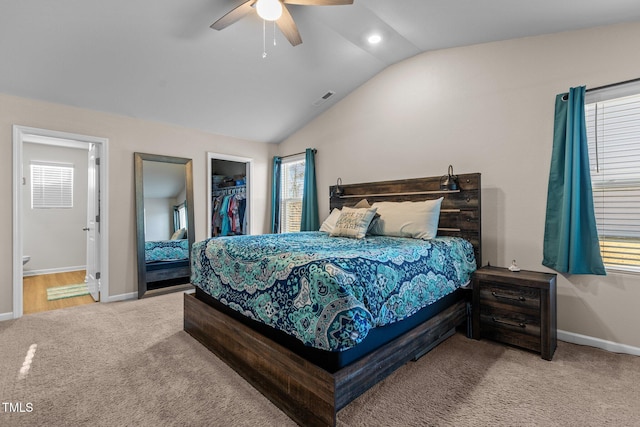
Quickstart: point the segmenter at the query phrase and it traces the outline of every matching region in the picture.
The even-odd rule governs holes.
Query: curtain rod
[[[635,78],[637,79],[633,79],[621,82],[615,83],[610,84],[597,87],[588,89],[586,89],[586,93],[587,92],[598,90],[605,89],[631,83],[640,82],[640,78]]]
[[[633,79],[621,82],[609,84],[597,87],[591,88],[585,90],[585,93],[588,92],[599,90],[606,89],[626,84],[640,82],[640,78],[635,78],[637,79]],[[566,101],[568,98],[568,94],[564,94],[561,100]]]
[[[284,156],[279,156],[281,159],[291,157],[300,155],[305,154],[306,154],[306,150],[305,152],[296,153]],[[315,155],[317,153],[317,149],[314,148],[313,151]]]

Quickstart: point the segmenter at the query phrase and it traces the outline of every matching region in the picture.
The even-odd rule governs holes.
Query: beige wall
[[[578,85],[593,87],[640,77],[640,55],[635,54],[640,36],[640,23],[636,23],[424,53],[388,68],[282,143],[278,149],[281,155],[298,152],[307,147],[317,147],[317,174],[322,218],[328,214],[328,188],[340,176],[345,183],[444,175],[450,163],[457,173],[482,172],[483,262],[507,267],[514,258],[523,269],[546,270],[541,264],[547,187],[552,141],[555,95]],[[562,330],[640,348],[639,323],[640,275],[611,274],[605,278],[579,276],[559,277],[558,302],[558,327]]]
[[[82,109],[26,99],[0,94],[0,200],[6,201],[0,205],[0,221],[8,226],[12,223],[12,124],[108,138],[109,164],[109,226],[110,296],[137,292],[135,238],[133,160],[133,152],[140,152],[193,158],[196,239],[203,239],[206,235],[206,155],[208,151],[253,158],[253,231],[256,235],[267,229],[267,182],[270,145],[225,137],[189,129]],[[0,315],[12,312],[12,241],[10,233],[5,233],[5,238],[0,240]]]

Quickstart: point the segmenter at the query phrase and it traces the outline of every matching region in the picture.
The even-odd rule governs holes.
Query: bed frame
[[[306,426],[335,426],[337,412],[367,390],[407,362],[421,356],[447,338],[467,321],[467,304],[462,299],[425,322],[358,360],[333,373],[324,370],[270,339],[198,299],[192,294],[184,294],[184,329],[224,361],[297,423]],[[480,173],[459,175],[459,191],[440,190],[440,177],[423,178],[348,185],[330,188],[330,208],[354,205],[364,197],[371,203],[378,201],[417,201],[443,197],[438,234],[464,237],[474,245],[478,266],[481,262]]]
[[[163,261],[152,264],[153,263],[145,263],[147,287],[154,282],[167,280],[187,278],[187,282],[190,277],[190,268],[189,259],[184,260],[174,261]]]

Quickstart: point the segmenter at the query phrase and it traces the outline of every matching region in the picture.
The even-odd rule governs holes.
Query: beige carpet
[[[0,426],[60,426],[64,425],[131,426],[292,426],[292,422],[263,396],[182,330],[182,294],[170,294],[142,300],[84,306],[25,316],[20,320],[0,322]],[[338,413],[338,426],[627,426],[640,425],[640,357],[621,355],[560,342],[553,362],[544,361],[534,354],[506,347],[487,341],[472,341],[458,334],[416,362],[409,363]],[[23,413],[8,413],[9,406],[4,403],[22,404]]]

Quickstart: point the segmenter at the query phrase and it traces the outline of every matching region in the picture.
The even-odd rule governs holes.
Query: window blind
[[[73,182],[74,170],[73,165],[67,164],[56,164],[40,162],[32,162],[30,166],[31,172],[31,205],[32,209],[54,208],[73,208]]]
[[[280,215],[280,231],[284,233],[300,231],[302,207],[302,199],[304,187],[304,180],[305,162],[304,158],[293,158],[290,160],[283,160],[281,167]]]
[[[589,102],[588,96],[585,107],[591,178],[592,182],[596,220],[600,240],[601,252],[605,265],[631,269],[640,271],[640,94]]]

